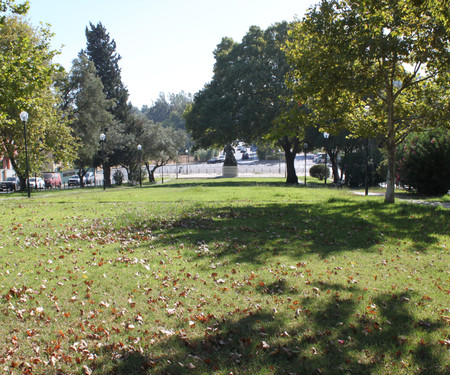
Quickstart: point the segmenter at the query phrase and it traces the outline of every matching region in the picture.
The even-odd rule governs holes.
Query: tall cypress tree
[[[113,38],[111,40],[109,34],[101,23],[94,25],[90,22],[90,28],[86,28],[87,47],[84,52],[93,63],[102,82],[104,89],[105,96],[113,104],[109,110],[115,119],[114,124],[103,124],[104,132],[108,131],[107,136],[107,142],[110,146],[104,165],[105,181],[108,185],[111,180],[111,165],[123,164],[123,159],[127,154],[120,145],[119,139],[122,139],[129,134],[130,123],[133,123],[133,117],[131,114],[132,106],[127,103],[128,99],[128,90],[124,85],[121,78],[121,71],[119,64],[121,57],[116,51],[116,44]],[[115,148],[108,141],[114,139]]]
[[[125,122],[129,115],[131,108],[127,103],[128,99],[128,90],[124,85],[121,78],[121,71],[119,64],[121,57],[116,51],[116,44],[113,38],[111,41],[109,34],[100,22],[96,26],[90,23],[90,29],[86,28],[87,47],[84,52],[88,56],[89,60],[93,61],[104,87],[104,92],[107,99],[112,100],[113,104],[111,111],[117,121]]]

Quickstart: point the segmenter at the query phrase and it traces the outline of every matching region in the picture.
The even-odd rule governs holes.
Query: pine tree
[[[126,155],[121,147],[117,145],[121,144],[118,140],[126,138],[129,134],[130,122],[133,122],[132,109],[131,104],[127,104],[128,98],[128,90],[124,85],[121,78],[121,71],[119,64],[121,57],[116,51],[116,44],[113,38],[111,41],[109,34],[104,26],[99,22],[96,27],[90,22],[90,29],[86,28],[87,47],[84,52],[92,62],[93,62],[104,87],[104,91],[106,98],[113,104],[109,110],[114,118],[114,124],[104,124],[102,131],[107,132],[107,144],[111,146],[110,140],[114,140],[114,142],[118,147],[110,148],[108,152],[107,159],[104,164],[105,181],[109,186],[111,179],[111,165],[115,165],[122,164],[122,159]]]
[[[121,71],[119,64],[121,57],[116,51],[116,44],[113,38],[111,41],[109,34],[104,26],[99,22],[96,27],[90,22],[90,29],[86,28],[87,47],[85,53],[94,64],[98,74],[103,84],[106,98],[112,101],[113,105],[110,112],[114,115],[115,119],[122,122],[126,121],[130,114],[131,108],[127,103],[129,97],[127,88],[124,85],[121,78]]]
[[[79,138],[82,144],[77,153],[77,157],[74,162],[75,166],[78,168],[81,182],[88,169],[94,165],[94,158],[98,155],[100,147],[99,142],[99,137],[102,125],[112,123],[113,119],[112,114],[107,111],[109,104],[105,97],[103,90],[103,86],[98,76],[93,62],[88,60],[85,54],[80,53],[78,59],[74,60],[68,88],[72,94],[71,95],[75,118],[71,125],[75,133]]]

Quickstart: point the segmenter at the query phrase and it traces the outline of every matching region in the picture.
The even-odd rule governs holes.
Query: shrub
[[[194,159],[196,161],[204,162],[217,155],[218,155],[218,152],[215,150],[209,149],[207,150],[201,149],[196,152]]]
[[[325,177],[328,178],[330,177],[330,171],[328,167],[323,164],[316,164],[311,167],[309,173],[310,171],[310,176],[313,177],[320,179],[318,180],[323,180]]]
[[[279,160],[280,156],[279,152],[275,149],[274,149],[272,145],[268,144],[258,144],[258,147],[256,151],[258,159],[261,160]]]
[[[412,134],[407,137],[405,141],[397,151],[397,183],[414,190],[421,194],[430,195],[442,195],[447,193],[450,189],[450,135],[445,130],[435,130],[435,131],[418,134]]]

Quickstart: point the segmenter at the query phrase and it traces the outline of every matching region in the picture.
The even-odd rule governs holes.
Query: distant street
[[[222,175],[222,163],[212,164],[208,164],[204,162],[199,163],[187,163],[165,166],[164,169],[158,168],[156,173],[156,177],[177,175],[177,170],[180,178],[205,176],[204,177],[212,176],[211,177]],[[270,160],[262,161],[249,159],[251,160],[238,160],[239,175],[241,176],[254,175],[255,177],[264,175],[285,176],[286,170],[285,160]],[[297,155],[295,162],[296,172],[298,176],[305,176],[305,159],[303,154],[301,155]],[[312,159],[312,154],[307,155],[306,164],[306,172],[309,176],[309,170],[313,164]]]
[[[205,162],[194,162],[196,163],[171,164],[162,168],[158,168],[155,174],[155,178],[159,179],[188,178],[199,178],[218,177],[222,175],[222,163],[212,164],[208,164]],[[264,161],[254,160],[238,160],[239,176],[244,177],[264,177],[268,176],[279,177],[284,177],[286,173],[286,166],[284,160],[268,160]],[[297,156],[295,162],[296,173],[299,178],[305,175],[305,159],[303,154]],[[103,186],[103,172],[100,168],[95,175],[96,186]],[[306,173],[309,177],[309,170],[314,164],[312,160],[313,154],[308,154],[306,161]],[[114,172],[118,169],[123,172],[126,180],[127,174],[125,168],[113,168],[110,175],[114,177]],[[63,187],[68,188],[65,184]]]

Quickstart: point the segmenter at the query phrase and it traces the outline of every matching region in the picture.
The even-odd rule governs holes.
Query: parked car
[[[48,172],[44,172],[43,175],[45,186],[45,188],[61,187],[62,183],[61,176],[59,173]]]
[[[68,186],[80,186],[80,179],[78,175],[73,175],[68,178]]]
[[[30,179],[28,181],[30,188],[35,189],[33,188],[40,189],[44,189],[45,187],[45,183],[43,179],[39,177],[28,178]]]
[[[316,154],[313,158],[313,162],[316,163],[325,163],[326,154],[324,153],[322,154]]]
[[[18,177],[9,177],[4,181],[0,182],[0,190],[3,191],[15,191],[19,189],[20,189],[20,181]]]
[[[208,164],[223,163],[225,159],[225,157],[226,156],[222,155],[218,157],[214,157],[208,160],[207,163]]]

